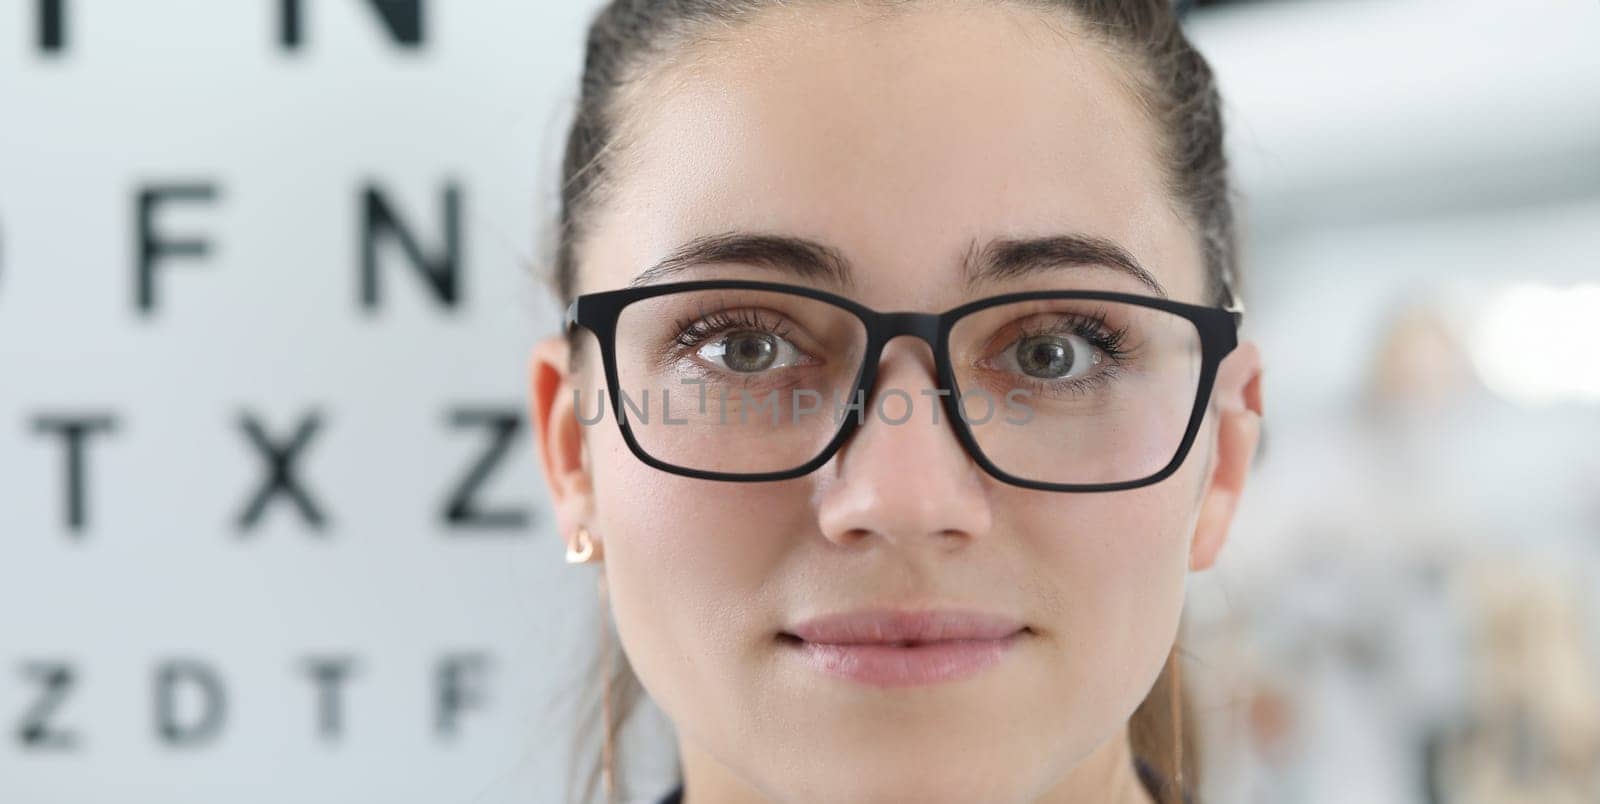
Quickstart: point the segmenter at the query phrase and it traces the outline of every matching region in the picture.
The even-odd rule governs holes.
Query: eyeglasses
[[[610,404],[628,448],[645,464],[675,474],[712,480],[765,481],[800,477],[824,465],[871,414],[890,426],[938,424],[941,410],[965,450],[984,470],[1003,482],[1032,489],[1075,492],[1122,490],[1156,483],[1177,471],[1196,437],[1220,362],[1235,348],[1244,310],[1236,299],[1224,309],[1113,291],[1053,290],[1011,293],[968,302],[943,313],[881,312],[819,289],[763,281],[709,280],[657,284],[581,295],[566,310],[565,329],[581,326],[597,336]],[[882,349],[901,334],[920,338],[931,346],[937,374],[931,417],[912,418],[911,395],[896,388],[872,395]],[[904,414],[889,415],[888,398],[902,396]]]

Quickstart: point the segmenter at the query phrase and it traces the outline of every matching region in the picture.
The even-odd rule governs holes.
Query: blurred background
[[[596,629],[592,575],[561,562],[523,412],[527,352],[558,320],[537,271],[550,243],[559,153],[574,102],[584,26],[597,4],[422,0],[0,0],[0,802],[562,802]],[[1220,75],[1245,227],[1245,336],[1262,344],[1267,425],[1256,471],[1218,568],[1191,578],[1183,671],[1202,721],[1206,800],[1217,802],[1600,802],[1600,41],[1600,5],[1590,0],[1261,0],[1194,4],[1185,23]],[[647,708],[627,734],[640,796],[672,776],[670,732]]]

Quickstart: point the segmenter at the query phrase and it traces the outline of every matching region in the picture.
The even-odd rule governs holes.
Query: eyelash
[[[762,320],[757,310],[745,308],[734,311],[718,310],[695,319],[678,319],[673,327],[678,333],[674,341],[680,348],[693,349],[717,335],[730,330],[753,331],[768,333],[787,340],[788,329],[782,326],[781,322],[769,322]]]

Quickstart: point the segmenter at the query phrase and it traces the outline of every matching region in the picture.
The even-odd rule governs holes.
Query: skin
[[[580,371],[569,374],[566,345],[556,337],[537,346],[531,365],[531,405],[542,466],[565,539],[583,525],[596,539],[621,643],[641,683],[677,727],[688,802],[1146,802],[1131,763],[1126,721],[1154,683],[1177,633],[1187,573],[1211,567],[1225,539],[1259,436],[1261,362],[1256,344],[1244,340],[1222,365],[1203,428],[1180,471],[1156,485],[1110,493],[1054,493],[1008,486],[982,472],[943,423],[931,425],[933,357],[922,341],[899,337],[884,349],[877,389],[902,388],[914,402],[912,424],[891,427],[873,416],[825,467],[800,479],[763,483],[718,483],[650,469],[628,451],[610,415],[593,427],[577,423],[573,390],[591,405],[603,382],[592,336]],[[722,40],[702,42],[649,75],[633,95],[616,195],[601,209],[582,252],[580,293],[623,287],[642,269],[693,237],[736,229],[805,236],[839,248],[856,266],[855,299],[881,310],[941,311],[968,300],[960,283],[960,257],[974,240],[1076,232],[1121,244],[1179,300],[1202,304],[1202,265],[1197,235],[1162,188],[1152,127],[1130,95],[1126,67],[1059,15],[998,4],[923,4],[891,14],[832,4],[781,8],[740,24]],[[878,689],[824,676],[781,654],[774,634],[804,617],[870,606],[975,608],[1015,615],[1035,631],[1000,664],[961,682]],[[1081,287],[1148,292],[1126,277],[1078,267],[992,287],[984,292]],[[754,266],[719,265],[678,278],[735,277],[798,281]]]

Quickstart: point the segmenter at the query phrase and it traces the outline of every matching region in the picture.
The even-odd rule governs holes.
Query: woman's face
[[[933,357],[923,341],[898,337],[883,350],[876,390],[903,389],[916,414],[897,427],[872,415],[830,462],[809,476],[779,482],[719,483],[658,472],[631,455],[610,415],[593,427],[574,424],[573,390],[579,390],[588,416],[603,382],[592,336],[582,371],[569,377],[554,341],[535,360],[534,396],[545,466],[564,535],[584,524],[601,543],[611,607],[629,662],[678,730],[691,788],[755,791],[775,801],[1024,800],[1056,789],[1116,740],[1161,669],[1176,633],[1188,569],[1206,567],[1220,545],[1255,442],[1257,353],[1246,342],[1223,365],[1212,409],[1184,466],[1159,484],[1111,493],[1056,493],[1009,486],[986,475],[963,450],[943,418],[932,424]],[[852,263],[853,298],[878,310],[940,312],[973,298],[962,277],[962,255],[994,238],[1078,234],[1107,239],[1123,247],[1179,301],[1203,303],[1198,238],[1163,189],[1152,126],[1141,115],[1115,58],[1055,16],[997,5],[950,3],[882,15],[843,4],[805,4],[739,24],[652,74],[628,96],[626,139],[614,194],[599,211],[582,252],[580,293],[624,287],[644,268],[695,237],[738,231],[805,237],[833,247]],[[999,662],[953,681],[886,686],[824,674],[800,658],[781,632],[814,615],[881,609],[958,608],[1010,617],[1027,627]],[[1148,288],[1113,270],[1079,265],[985,286],[979,295],[1044,288],[1102,288],[1150,295]],[[827,287],[762,265],[727,263],[694,268],[672,279],[753,278]]]

